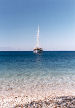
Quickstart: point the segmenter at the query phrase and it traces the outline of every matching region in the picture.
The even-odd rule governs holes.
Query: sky
[[[32,51],[36,44],[36,38],[38,26],[39,23],[40,29],[40,47],[41,47],[45,50],[54,51],[71,50],[75,50],[75,0],[0,0],[0,51],[3,50],[7,50],[11,51],[15,50],[24,51]]]

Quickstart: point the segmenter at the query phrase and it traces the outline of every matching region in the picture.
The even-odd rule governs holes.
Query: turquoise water
[[[49,95],[49,93],[53,92],[53,93],[57,90],[61,91],[65,93],[66,92],[71,94],[73,93],[74,95],[75,91],[75,52],[69,51],[57,51],[51,52],[53,51],[47,52],[49,51],[43,52],[43,53],[39,55],[35,54],[34,53],[29,51],[30,52],[24,51],[26,52],[10,52],[6,51],[8,52],[0,52],[0,92],[4,94],[9,94],[7,93],[9,90],[9,93],[15,91],[15,93],[17,93],[22,90],[24,94],[25,92],[26,94],[27,95],[36,94],[36,92],[41,95],[43,91],[43,95]]]

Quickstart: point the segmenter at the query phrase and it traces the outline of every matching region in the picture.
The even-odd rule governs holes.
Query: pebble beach
[[[36,55],[32,53],[34,52],[9,52],[3,53],[5,52],[0,52],[0,108],[75,108],[75,52],[44,52],[40,55]]]

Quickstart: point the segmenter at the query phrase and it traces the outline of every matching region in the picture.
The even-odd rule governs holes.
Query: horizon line
[[[0,52],[33,52],[33,50],[0,50]],[[75,50],[45,50],[42,52],[51,51],[55,51],[53,52],[58,51],[75,51]]]

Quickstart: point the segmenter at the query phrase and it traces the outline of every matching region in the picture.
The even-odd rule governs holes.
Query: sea
[[[74,95],[75,95],[75,51],[45,51],[40,54],[35,54],[31,51],[1,51],[0,54],[0,97],[2,105],[11,104],[12,100],[13,101],[13,103],[16,98],[18,103],[23,101],[26,102],[33,100],[41,99],[46,98],[50,96]],[[4,101],[1,100],[4,99]],[[5,103],[2,103],[3,102]]]

